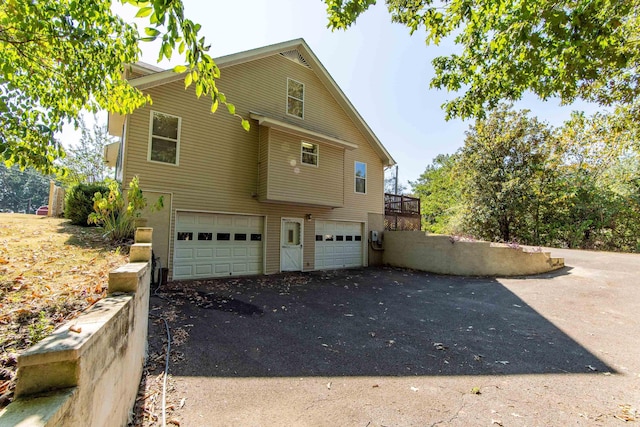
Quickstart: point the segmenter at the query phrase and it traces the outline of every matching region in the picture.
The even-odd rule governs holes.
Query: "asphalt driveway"
[[[614,425],[640,418],[640,322],[640,256],[553,249],[553,256],[565,256],[567,267],[555,273],[525,278],[460,278],[392,268],[378,268],[279,275],[265,277],[172,283],[151,299],[150,354],[160,370],[165,319],[172,334],[172,393],[181,403],[172,416],[183,426],[245,425],[380,426],[437,425],[542,425]]]

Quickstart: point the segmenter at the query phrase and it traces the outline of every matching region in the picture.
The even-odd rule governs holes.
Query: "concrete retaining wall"
[[[441,235],[429,235],[419,231],[384,231],[384,249],[383,262],[387,265],[409,268],[441,274],[472,276],[506,276],[529,275],[543,273],[564,267],[564,260],[560,258],[552,258],[548,252],[536,252],[526,251],[521,248],[514,248],[503,245],[499,247],[488,242],[472,241],[461,241],[451,236]]]
[[[98,302],[87,311],[20,355],[18,359],[17,383],[15,392],[16,400],[0,413],[0,426],[123,426],[127,424],[135,402],[146,354],[150,278],[151,240],[152,230],[147,228],[136,231],[136,242],[131,248],[130,263],[109,273],[109,296]]]

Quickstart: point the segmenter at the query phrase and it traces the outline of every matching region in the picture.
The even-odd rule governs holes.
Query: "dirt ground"
[[[121,249],[108,243],[103,237],[100,229],[93,227],[82,227],[71,225],[69,220],[29,214],[18,214],[0,213],[0,410],[13,400],[18,354],[47,336],[56,328],[76,317],[84,310],[106,295],[109,271],[127,262],[128,247]]]
[[[524,278],[459,278],[391,268],[379,268],[291,274],[262,277],[173,283],[159,290],[151,301],[148,375],[142,380],[136,425],[159,425],[162,415],[161,402],[167,344],[166,320],[171,336],[166,418],[170,425],[193,426],[249,425],[254,426],[420,426],[431,425],[472,426],[518,426],[621,425],[640,421],[640,348],[638,314],[640,310],[640,256],[552,249],[553,255],[565,257],[567,267],[559,272]]]

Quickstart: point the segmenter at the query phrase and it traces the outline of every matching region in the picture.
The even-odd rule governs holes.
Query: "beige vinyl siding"
[[[141,188],[172,193],[171,236],[175,234],[175,210],[266,216],[265,249],[265,273],[274,273],[280,270],[280,217],[305,218],[306,213],[317,219],[358,221],[366,224],[368,213],[383,213],[383,164],[370,144],[311,70],[276,55],[270,57],[223,69],[219,88],[236,107],[236,112],[246,119],[254,111],[356,144],[358,149],[346,150],[320,143],[319,169],[300,164],[304,180],[313,169],[322,174],[325,162],[334,162],[339,170],[330,172],[341,180],[343,207],[335,208],[299,205],[291,203],[260,203],[255,195],[264,192],[263,186],[273,178],[263,167],[275,150],[275,144],[269,153],[259,148],[274,133],[281,133],[281,140],[293,145],[293,154],[299,163],[301,138],[260,127],[256,121],[251,120],[251,131],[244,131],[238,118],[230,115],[222,108],[215,114],[210,113],[210,98],[197,99],[192,89],[185,90],[181,81],[149,89],[154,105],[141,108],[128,117],[123,181],[128,183],[135,174],[139,176]],[[180,152],[179,166],[147,161],[150,109],[181,117]],[[305,119],[301,120],[286,115],[286,77],[303,82],[305,86]],[[304,269],[314,269],[314,221],[304,221]],[[354,194],[354,160],[367,163],[367,195]],[[273,188],[286,195],[284,183],[276,184]],[[324,190],[324,183],[318,182],[313,191]],[[169,254],[169,268],[172,268],[173,247]]]
[[[258,179],[257,192],[259,201],[266,198],[268,183],[268,145],[270,134],[270,128],[259,128],[259,147],[258,162],[259,160],[258,168],[259,172]]]
[[[343,169],[344,150],[339,148],[319,143],[318,167],[300,163],[302,138],[276,130],[271,130],[268,145],[268,184],[266,188],[266,194],[260,194],[260,199],[264,200],[336,207],[343,207],[344,178],[342,174],[335,172]],[[258,187],[263,188],[261,182]]]

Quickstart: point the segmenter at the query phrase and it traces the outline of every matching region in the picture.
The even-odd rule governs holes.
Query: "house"
[[[131,84],[152,95],[153,103],[125,117],[113,115],[109,118],[110,134],[120,137],[116,176],[126,184],[137,174],[142,189],[150,204],[162,195],[165,209],[148,213],[148,225],[154,228],[154,250],[174,280],[365,266],[379,261],[380,256],[369,242],[370,230],[384,230],[384,168],[394,164],[394,160],[334,81],[304,40],[298,39],[215,59],[222,73],[217,86],[236,107],[236,113],[250,121],[250,131],[244,131],[238,118],[223,111],[210,114],[211,100],[205,97],[198,100],[192,88],[185,90],[183,75],[140,63],[129,67],[128,78]]]

